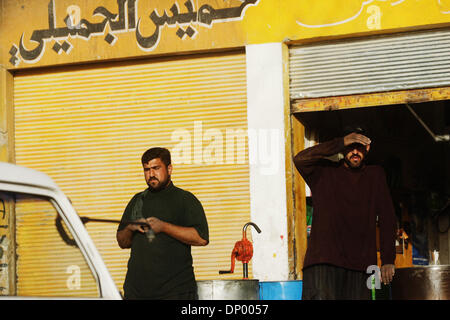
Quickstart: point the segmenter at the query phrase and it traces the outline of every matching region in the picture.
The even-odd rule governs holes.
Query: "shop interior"
[[[368,164],[377,164],[383,166],[391,192],[398,222],[397,254],[396,268],[435,264],[446,265],[450,264],[450,150],[450,100],[428,102],[359,108],[330,111],[304,112],[295,115],[305,128],[305,136],[309,138],[314,137],[315,142],[323,142],[342,135],[343,128],[348,125],[359,124],[365,127],[372,141],[371,148],[367,160]],[[307,205],[311,204],[310,200],[307,196]],[[308,210],[308,214],[312,213],[313,218],[313,210]],[[310,223],[312,217],[306,217]]]

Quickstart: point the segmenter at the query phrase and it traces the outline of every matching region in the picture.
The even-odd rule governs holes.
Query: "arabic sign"
[[[110,47],[114,47],[124,33],[133,34],[136,49],[146,52],[151,52],[156,50],[164,36],[163,34],[166,28],[174,28],[174,33],[179,40],[190,39],[195,39],[202,28],[212,29],[215,24],[240,21],[244,18],[246,10],[251,6],[257,5],[260,0],[240,0],[214,1],[218,3],[222,3],[222,7],[206,3],[198,6],[199,1],[187,0],[181,5],[176,1],[172,2],[171,7],[160,9],[154,8],[150,12],[146,7],[141,11],[142,6],[138,7],[139,0],[117,0],[113,11],[112,6],[96,6],[91,15],[94,19],[90,20],[82,15],[84,11],[79,5],[71,4],[67,6],[61,1],[50,0],[47,4],[47,19],[48,23],[46,27],[33,30],[28,40],[24,32],[20,35],[20,39],[9,47],[9,64],[17,68],[21,63],[34,64],[40,61],[49,49],[60,55],[64,53],[68,55],[75,47],[74,43],[76,39],[88,41],[101,37]],[[63,9],[63,15],[58,15],[56,10],[58,6]]]
[[[423,29],[450,25],[450,0],[346,0],[343,7],[343,0],[146,0],[38,0],[28,1],[0,0],[2,7],[0,22],[0,63],[7,69],[134,57],[240,47],[250,44],[287,41],[306,41],[316,38],[325,39],[329,37],[349,37],[357,35],[413,29]]]

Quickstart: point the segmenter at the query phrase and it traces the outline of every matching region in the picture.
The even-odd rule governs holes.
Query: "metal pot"
[[[431,266],[420,266],[408,268],[402,268],[396,269],[394,278],[391,285],[392,299],[397,300],[450,300],[450,265],[433,265]]]
[[[205,280],[203,281],[197,281],[198,292],[199,300],[259,300],[259,280]]]

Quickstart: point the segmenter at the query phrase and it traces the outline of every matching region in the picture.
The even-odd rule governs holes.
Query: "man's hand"
[[[131,223],[126,226],[126,228],[129,230],[133,232],[138,231],[136,232],[144,233],[148,230],[148,226],[140,224],[133,224]],[[136,222],[148,222],[143,218],[136,220]]]
[[[159,232],[164,232],[164,229],[166,222],[163,221],[155,217],[149,217],[151,218],[147,218],[146,221],[148,223],[155,233],[156,234],[161,233]]]
[[[348,146],[354,143],[356,143],[361,144],[365,146],[370,145],[371,141],[369,138],[361,134],[355,133],[350,133],[344,137],[344,146]]]
[[[389,284],[392,280],[395,273],[395,266],[392,264],[386,264],[381,266],[381,280],[385,285]]]

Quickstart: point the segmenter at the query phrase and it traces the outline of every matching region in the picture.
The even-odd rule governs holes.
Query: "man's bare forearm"
[[[202,238],[194,227],[187,227],[175,225],[161,220],[154,217],[149,217],[147,221],[156,234],[162,232],[186,244],[196,246],[204,246],[208,244],[208,241]]]
[[[198,246],[204,246],[208,244],[208,241],[204,239],[200,236],[195,228],[191,227],[187,227],[179,226],[153,218],[149,218],[150,223],[153,227],[156,234],[162,232],[180,241],[189,245]],[[116,238],[120,248],[125,249],[131,248],[133,237],[135,231],[142,232],[146,231],[140,228],[133,227],[129,225],[120,231],[116,232]]]
[[[131,248],[133,236],[134,236],[134,231],[129,229],[130,228],[125,228],[116,233],[116,238],[120,248],[125,249]]]
[[[133,237],[135,232],[145,233],[148,227],[145,226],[141,224],[131,224],[131,223],[126,225],[124,229],[121,230],[116,233],[116,238],[120,248],[124,249],[131,248]],[[145,224],[145,219],[141,218],[135,222],[144,222]]]
[[[201,238],[196,229],[192,227],[187,227],[177,226],[169,223],[165,223],[163,230],[163,232],[176,239],[180,241],[189,245],[196,246],[205,246],[209,242]]]

